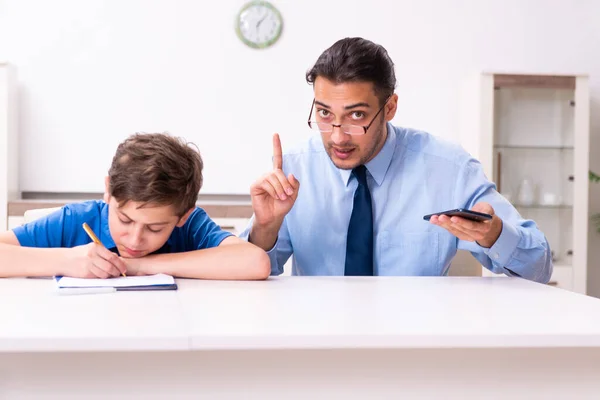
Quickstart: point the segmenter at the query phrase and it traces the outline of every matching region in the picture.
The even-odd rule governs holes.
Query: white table
[[[58,296],[53,293],[53,281],[33,279],[0,279],[0,399],[138,398],[142,399],[211,398],[310,399],[393,398],[528,398],[598,398],[600,394],[600,300],[519,279],[505,278],[427,278],[405,277],[390,278],[284,277],[261,282],[227,282],[180,280],[178,292],[123,292],[96,295]]]

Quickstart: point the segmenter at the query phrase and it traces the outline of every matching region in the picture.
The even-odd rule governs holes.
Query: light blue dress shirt
[[[366,166],[368,170],[368,183],[372,196],[374,223],[374,275],[442,276],[447,274],[450,264],[458,249],[468,250],[487,268],[496,273],[502,273],[544,283],[549,281],[553,268],[549,245],[544,235],[532,220],[523,219],[514,207],[496,191],[496,186],[486,178],[480,163],[460,147],[424,132],[394,126],[388,123],[388,136],[382,149]],[[325,150],[320,135],[315,135],[301,147],[284,153],[283,169],[286,174],[292,173],[300,182],[300,190],[294,206],[286,216],[279,232],[277,242],[269,252],[273,275],[281,275],[285,263],[293,253],[292,275],[344,275],[347,231],[353,205],[353,196],[358,183],[349,170],[342,170],[335,167]],[[424,220],[424,215],[455,208],[471,208],[478,202],[489,202],[503,222],[502,232],[492,248],[481,247],[477,243],[460,240],[449,232]],[[247,240],[252,222],[239,237]]]

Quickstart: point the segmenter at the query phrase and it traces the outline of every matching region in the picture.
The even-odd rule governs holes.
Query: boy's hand
[[[151,274],[146,271],[143,267],[145,261],[149,261],[149,256],[138,258],[120,258],[125,263],[127,270],[127,276],[143,276]]]
[[[252,205],[255,216],[255,221],[258,225],[263,226],[281,225],[284,217],[291,209],[298,195],[299,183],[291,173],[287,178],[282,169],[282,149],[280,139],[278,134],[274,134],[273,139],[273,170],[262,177],[253,184],[250,190]]]
[[[69,250],[69,256],[67,262],[65,275],[73,277],[84,278],[102,278],[102,279],[121,276],[122,273],[127,273],[127,267],[123,260],[116,254],[110,251],[103,246],[93,243],[75,247]]]

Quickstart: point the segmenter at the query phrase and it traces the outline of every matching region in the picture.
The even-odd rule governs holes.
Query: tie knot
[[[366,174],[367,170],[365,166],[364,165],[360,165],[360,166],[354,168],[352,172],[360,184],[366,186],[367,184],[367,179]]]

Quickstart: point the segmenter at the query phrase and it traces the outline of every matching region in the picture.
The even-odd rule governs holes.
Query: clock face
[[[275,7],[266,1],[254,1],[245,5],[239,13],[236,23],[236,30],[239,37],[246,45],[255,48],[263,48],[268,47],[275,43],[279,38],[281,34],[283,23],[281,15]]]

